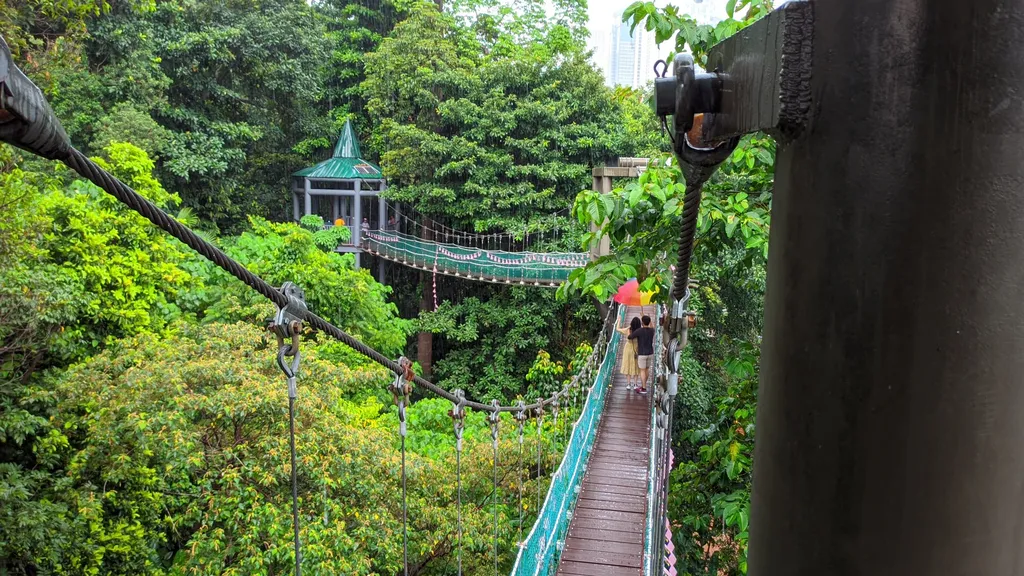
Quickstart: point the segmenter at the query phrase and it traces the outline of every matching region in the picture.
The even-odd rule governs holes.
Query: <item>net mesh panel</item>
[[[364,233],[362,243],[364,248],[387,259],[431,270],[436,265],[438,272],[496,282],[515,282],[557,284],[564,282],[572,270],[585,266],[589,261],[589,253],[555,253],[513,252],[478,249],[451,244],[432,242],[393,231],[372,231]]]
[[[562,461],[552,478],[548,493],[537,519],[530,533],[522,544],[512,571],[512,576],[533,576],[554,574],[557,568],[557,559],[571,519],[569,512],[574,506],[585,471],[585,467],[598,430],[599,418],[603,410],[608,389],[613,376],[620,335],[619,331],[613,331],[603,360],[580,416],[575,424]],[[623,305],[618,315],[620,321],[624,316],[626,309]]]

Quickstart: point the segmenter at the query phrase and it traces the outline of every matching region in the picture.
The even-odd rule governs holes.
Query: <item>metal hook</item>
[[[653,64],[653,69],[657,78],[663,78],[667,75],[668,66],[667,61],[660,59]],[[661,70],[659,73],[659,66],[661,66]]]
[[[295,379],[300,361],[300,355],[297,344],[285,344],[280,346],[277,356],[277,363],[288,379]],[[292,359],[290,365],[285,358],[290,356]]]

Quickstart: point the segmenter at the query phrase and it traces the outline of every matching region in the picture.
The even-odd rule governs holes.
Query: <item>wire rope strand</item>
[[[456,455],[457,489],[457,544],[458,548],[457,553],[458,575],[462,576],[462,547],[463,541],[462,518],[462,494],[461,471],[461,449],[457,448]]]
[[[297,465],[295,435],[295,396],[289,395],[289,418],[290,446],[292,497],[292,506],[294,541],[295,569],[295,576],[300,576],[301,572],[301,561],[298,506],[297,487]]]
[[[523,538],[523,490],[524,448],[524,442],[522,424],[520,424],[519,431],[519,462],[518,501],[519,523],[518,527],[519,531],[518,542],[522,546]]]
[[[537,429],[537,472],[536,476],[537,480],[537,504],[536,508],[538,516],[540,513],[542,499],[541,460],[542,430],[543,416],[543,412],[538,412],[536,421]]]
[[[405,436],[401,435],[401,473],[402,495],[403,529],[403,570],[404,576],[408,576],[408,536],[407,491],[406,458]]]

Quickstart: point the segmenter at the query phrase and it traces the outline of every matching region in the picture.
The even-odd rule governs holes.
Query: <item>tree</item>
[[[745,344],[739,355],[724,366],[730,377],[730,384],[725,393],[715,399],[715,414],[708,425],[686,429],[680,436],[693,447],[693,456],[684,460],[671,473],[668,507],[674,512],[673,523],[679,545],[677,549],[680,572],[685,574],[713,576],[745,574],[750,513],[750,491],[755,429],[757,387],[757,348]]]
[[[671,159],[663,158],[651,165],[636,181],[632,181],[608,194],[587,190],[578,195],[572,211],[581,224],[596,230],[583,235],[583,247],[608,237],[612,252],[571,273],[567,282],[559,288],[559,295],[565,296],[577,292],[605,299],[630,278],[637,278],[642,290],[656,293],[656,300],[667,302],[672,276],[670,268],[675,261],[685,193],[685,184],[678,166]],[[770,141],[746,138],[724,167],[705,188],[697,222],[696,257],[713,257],[725,246],[732,245],[734,237],[742,240],[748,259],[765,260],[767,253],[771,176],[765,171],[772,166],[774,149]]]
[[[354,270],[352,256],[322,250],[316,243],[314,233],[294,224],[275,224],[254,216],[250,218],[251,229],[234,238],[227,238],[220,241],[228,255],[270,283],[279,286],[289,280],[303,288],[307,306],[316,313],[391,357],[402,354],[411,323],[398,317],[397,308],[386,300],[391,289],[375,281],[366,269]],[[199,315],[204,322],[233,322],[241,320],[260,323],[273,316],[274,306],[263,297],[211,263],[197,258],[192,265],[196,273],[208,279],[200,290],[182,296],[184,309]]]
[[[543,229],[552,226],[543,217],[567,206],[577,191],[588,183],[590,166],[612,157],[633,154],[650,141],[637,142],[624,132],[619,117],[623,106],[603,84],[603,77],[588,63],[582,47],[563,26],[548,26],[541,37],[522,38],[515,33],[530,20],[509,18],[508,31],[494,23],[490,36],[495,38],[488,46],[428,5],[421,5],[366,59],[368,108],[374,127],[371,148],[380,154],[382,167],[391,184],[389,197],[410,205],[420,213],[465,229],[506,231],[516,222],[538,219]]]
[[[774,0],[728,0],[726,6],[727,18],[722,20],[715,25],[700,24],[692,17],[681,12],[677,6],[669,4],[660,9],[654,2],[645,2],[641,0],[633,3],[623,13],[623,22],[631,22],[631,32],[642,24],[646,30],[655,32],[655,41],[659,44],[674,38],[676,53],[690,52],[698,65],[704,66],[709,49],[770,12],[773,8]],[[746,14],[737,19],[737,10],[747,9]]]
[[[0,174],[0,203],[9,209],[0,225],[0,459],[0,526],[0,569],[20,574],[34,564],[59,563],[56,547],[71,543],[73,527],[65,505],[38,491],[60,477],[50,474],[54,456],[67,445],[49,421],[47,390],[37,387],[43,370],[79,361],[121,337],[162,329],[176,314],[173,301],[180,289],[196,281],[179,266],[185,257],[179,246],[142,218],[90,184],[67,177],[66,172],[31,172],[15,168]],[[163,189],[151,174],[153,165],[144,152],[128,144],[112,143],[96,161],[129,183],[144,196],[162,206],[173,206],[178,199]]]
[[[260,327],[249,324],[177,324],[163,335],[147,333],[113,344],[108,350],[54,377],[46,390],[37,390],[32,400],[47,407],[47,432],[34,446],[41,460],[38,469],[12,479],[0,465],[0,483],[13,489],[0,491],[0,540],[9,569],[17,573],[34,564],[39,571],[66,574],[182,574],[186,573],[283,574],[291,567],[290,473],[287,426],[287,386]],[[397,417],[380,402],[391,376],[378,367],[351,369],[320,356],[320,341],[304,341],[300,376],[297,430],[299,489],[304,567],[312,573],[374,574],[399,572],[402,552]],[[444,574],[455,552],[455,504],[454,443],[446,400],[425,400],[410,407],[408,452],[411,574]],[[464,568],[472,574],[491,566],[493,502],[490,434],[483,414],[473,413],[467,418],[462,473],[463,490]],[[499,467],[499,543],[501,566],[509,567],[513,558],[519,469],[517,459],[504,456]],[[508,456],[519,451],[511,418],[504,418],[500,450]],[[548,470],[557,456],[544,445]],[[527,495],[540,488],[538,480],[530,479]]]

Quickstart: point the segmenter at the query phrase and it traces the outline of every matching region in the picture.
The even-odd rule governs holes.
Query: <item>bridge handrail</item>
[[[417,268],[449,275],[464,276],[484,281],[511,283],[524,282],[555,286],[565,281],[571,271],[586,264],[590,256],[580,253],[544,253],[491,251],[433,242],[392,231],[374,231],[363,235],[361,247],[371,253]]]
[[[379,242],[391,243],[398,242],[405,242],[434,247],[455,252],[480,255],[487,254],[499,256],[510,260],[530,262],[554,264],[553,260],[570,260],[572,264],[586,264],[589,260],[589,254],[580,252],[544,252],[522,251],[489,250],[484,248],[463,246],[458,244],[442,242],[437,240],[430,240],[392,230],[370,230],[364,237],[368,236]]]
[[[644,576],[653,576],[662,574],[658,569],[662,556],[658,547],[659,540],[663,545],[663,539],[659,539],[664,516],[664,501],[662,497],[667,480],[663,451],[668,449],[663,427],[659,421],[659,409],[661,401],[665,398],[662,388],[658,383],[662,372],[663,343],[661,322],[656,322],[655,349],[655,366],[651,389],[654,395],[654,400],[651,404],[649,458],[647,485],[647,510],[644,541]],[[656,320],[661,318],[661,306],[657,306],[655,314]]]
[[[537,576],[549,574],[560,551],[571,517],[571,510],[575,503],[591,449],[595,440],[598,424],[605,403],[610,376],[614,370],[620,335],[618,331],[612,330],[603,361],[588,394],[580,416],[575,423],[562,461],[552,477],[548,492],[534,525],[529,534],[521,545],[511,576]],[[626,308],[622,305],[617,316],[619,322],[624,316]]]

